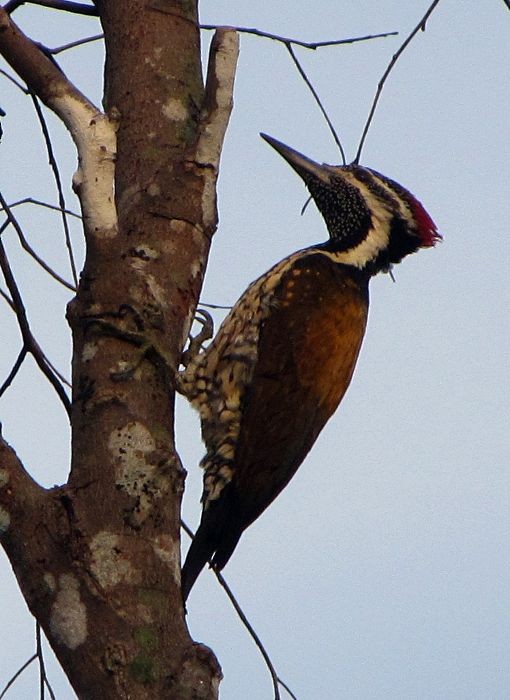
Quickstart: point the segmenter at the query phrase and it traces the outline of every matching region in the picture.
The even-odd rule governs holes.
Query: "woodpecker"
[[[270,136],[260,134],[301,177],[323,217],[329,233],[328,241],[294,252],[252,283],[230,311],[210,345],[191,360],[179,377],[179,389],[199,412],[207,452],[200,465],[204,468],[203,511],[201,521],[182,570],[182,591],[184,600],[207,561],[219,572],[228,562],[244,530],[269,506],[295,473],[349,387],[365,331],[369,303],[368,286],[371,278],[421,248],[431,247],[442,237],[421,203],[401,185],[371,169],[355,164],[343,166],[320,165]]]

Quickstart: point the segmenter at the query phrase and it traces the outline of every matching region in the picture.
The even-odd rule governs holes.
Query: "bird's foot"
[[[210,314],[203,309],[197,309],[194,320],[198,322],[201,325],[201,329],[197,335],[193,336],[189,334],[189,341],[187,349],[183,353],[181,359],[181,364],[186,368],[203,349],[204,342],[212,338],[214,331],[214,323]]]

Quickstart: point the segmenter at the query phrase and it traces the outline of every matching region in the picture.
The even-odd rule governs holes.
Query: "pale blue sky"
[[[284,678],[300,700],[506,700],[510,695],[510,445],[507,400],[510,386],[509,355],[510,262],[508,161],[510,154],[509,111],[510,13],[501,0],[444,0],[399,62],[384,91],[361,161],[405,185],[423,202],[445,237],[442,244],[405,260],[395,270],[396,285],[386,275],[372,281],[369,325],[357,369],[347,396],[290,485],[242,539],[224,573]],[[206,301],[230,305],[253,279],[295,249],[326,239],[325,227],[312,205],[300,216],[307,194],[297,175],[257,136],[263,130],[319,161],[339,162],[338,154],[321,115],[281,44],[243,35],[232,119],[222,162],[219,208],[221,221],[212,252],[203,297]],[[312,52],[298,51],[352,159],[378,81],[395,50],[429,4],[421,1],[287,2],[202,2],[202,21],[251,26],[310,41],[397,30],[400,37]],[[272,697],[271,682],[259,655],[211,574],[204,572],[190,596],[188,621],[193,636],[215,649],[224,671],[221,700],[267,700]],[[68,458],[65,415],[44,381],[33,386],[34,371],[28,364],[0,404],[3,431],[38,480],[49,486],[65,480]],[[0,155],[0,187],[10,201],[29,195],[54,200],[54,191],[31,105],[0,77],[0,105],[8,112]],[[67,297],[11,246],[13,264],[24,288],[34,329],[53,360],[65,370],[70,354],[63,313]],[[0,560],[0,627],[4,641],[0,655],[0,686],[33,652],[33,627],[4,556]],[[97,22],[26,7],[15,14],[27,33],[53,47],[97,30]],[[197,417],[179,403],[178,447],[189,474],[184,517],[195,528],[200,514],[201,474],[196,466],[202,454]],[[27,207],[18,211],[34,246],[67,275],[58,217]],[[90,46],[61,56],[62,64],[83,91],[99,102],[100,46]],[[16,327],[5,306],[1,306],[0,377],[6,375],[19,349]],[[67,134],[51,119],[66,184],[75,168],[75,157]],[[9,694],[15,700],[37,696],[35,666]],[[52,662],[48,666],[59,700],[74,697]]]

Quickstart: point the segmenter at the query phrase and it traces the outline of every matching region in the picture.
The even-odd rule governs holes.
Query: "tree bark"
[[[0,50],[32,90],[65,121],[77,146],[80,164],[73,183],[81,202],[87,255],[76,297],[67,308],[73,337],[72,458],[68,484],[46,491],[32,481],[9,445],[0,441],[0,536],[30,609],[41,624],[79,698],[166,698],[178,700],[216,698],[222,673],[211,651],[193,642],[186,627],[180,591],[180,509],[185,473],[174,447],[174,379],[199,296],[211,239],[217,224],[215,189],[222,143],[232,104],[232,92],[238,40],[231,30],[218,30],[212,44],[206,86],[202,83],[197,4],[194,0],[133,0],[128,3],[102,0],[98,5],[106,43],[104,114],[87,100],[0,9]]]

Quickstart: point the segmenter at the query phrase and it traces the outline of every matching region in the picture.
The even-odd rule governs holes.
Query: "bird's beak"
[[[260,132],[260,136],[276,150],[302,178],[306,180],[306,176],[313,175],[320,180],[325,182],[329,182],[329,169],[327,165],[322,165],[317,163],[295,150],[272,137]]]

